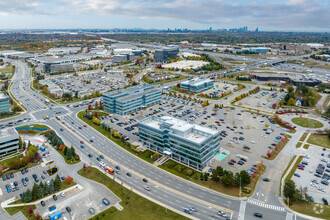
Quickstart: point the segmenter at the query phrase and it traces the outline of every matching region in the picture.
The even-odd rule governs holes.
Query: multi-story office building
[[[200,170],[201,170],[209,164],[215,154],[219,152],[220,142],[220,136],[219,132],[202,126],[190,124],[184,121],[168,116],[158,117],[152,116],[142,120],[138,123],[139,135],[143,144],[153,150],[165,154],[178,161]]]
[[[140,84],[142,85],[133,86],[126,89],[122,89],[110,92],[103,94],[103,100],[104,110],[121,115],[124,115],[132,113],[144,108],[144,107],[148,107],[161,102],[161,90],[153,87],[155,86],[144,84]]]
[[[179,52],[179,47],[175,46],[168,46],[170,47],[165,47],[161,49],[155,50],[155,58],[157,62],[167,62],[167,60],[172,59],[176,59]]]
[[[180,84],[180,88],[191,92],[198,93],[211,88],[214,86],[214,81],[209,79],[203,78],[195,78],[184,81],[181,83]]]
[[[2,155],[17,151],[19,148],[19,135],[15,128],[11,127],[7,128],[5,128],[0,130],[0,155]]]
[[[0,93],[0,113],[9,113],[10,111],[10,103],[9,98],[6,94],[2,93]]]

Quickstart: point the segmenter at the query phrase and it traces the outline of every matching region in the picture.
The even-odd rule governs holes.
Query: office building
[[[268,49],[263,47],[252,47],[250,48],[242,48],[242,51],[246,51],[246,50],[250,52],[250,53],[263,54],[267,54]]]
[[[172,59],[176,59],[179,52],[179,47],[177,46],[169,46],[161,49],[155,50],[155,56],[156,62],[167,62],[167,60]]]
[[[139,136],[144,146],[148,148],[166,155],[173,159],[199,170],[201,170],[208,165],[215,155],[219,152],[220,142],[220,136],[219,132],[202,126],[190,124],[182,120],[167,116],[158,117],[154,116],[138,121]]]
[[[161,90],[153,87],[155,86],[144,84],[140,84],[142,85],[133,86],[126,89],[122,89],[110,92],[103,94],[103,98],[104,110],[121,115],[126,115],[137,111],[146,107],[148,107],[161,102]]]
[[[0,113],[9,113],[10,111],[10,102],[9,98],[6,94],[2,93],[0,93]]]
[[[65,72],[70,72],[74,71],[73,64],[74,63],[62,63],[58,64],[52,63],[46,63],[42,66],[44,67],[44,72],[47,73]]]
[[[78,53],[81,49],[81,47],[60,47],[56,48],[50,48],[47,53],[47,54],[56,55],[65,55],[74,54]]]
[[[15,128],[11,127],[7,128],[5,128],[0,130],[0,155],[4,155],[9,153],[16,152],[19,148],[19,135]]]
[[[198,93],[211,88],[214,86],[214,81],[209,79],[203,78],[193,78],[188,80],[187,80],[180,83],[180,88],[191,92]]]

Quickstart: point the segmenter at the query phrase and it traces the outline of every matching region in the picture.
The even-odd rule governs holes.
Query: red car
[[[303,170],[304,170],[304,167],[298,167],[298,169]]]
[[[82,129],[82,127],[79,127],[79,129]]]
[[[86,127],[88,126],[84,125],[82,126]]]
[[[230,160],[235,163],[237,162],[233,159]]]
[[[62,122],[62,124],[65,124],[65,122]]]

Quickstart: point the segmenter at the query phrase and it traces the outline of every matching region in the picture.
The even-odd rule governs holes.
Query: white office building
[[[0,155],[4,155],[9,153],[16,152],[19,148],[19,135],[15,128],[11,127],[7,128],[5,128],[0,130]]]

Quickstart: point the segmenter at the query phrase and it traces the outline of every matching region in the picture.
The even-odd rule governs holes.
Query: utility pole
[[[241,197],[241,175],[240,178],[240,186],[239,197]]]

